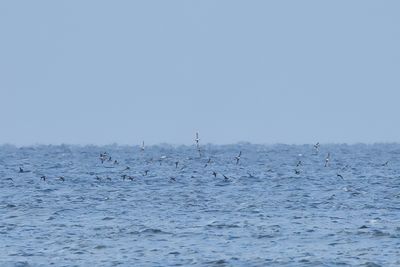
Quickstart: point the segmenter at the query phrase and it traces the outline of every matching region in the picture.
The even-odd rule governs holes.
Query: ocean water
[[[227,146],[201,145],[201,156],[194,146],[174,146],[164,145],[148,147],[142,153],[138,146],[38,146],[28,147],[0,146],[0,266],[369,266],[400,266],[400,144],[354,145],[321,145],[318,153],[311,145],[256,145],[241,143]],[[105,151],[110,159],[102,163],[98,156]],[[240,150],[242,154],[238,165],[235,159]],[[325,167],[325,159],[330,152],[329,165]]]

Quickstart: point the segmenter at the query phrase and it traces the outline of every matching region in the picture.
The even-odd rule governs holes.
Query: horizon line
[[[125,146],[137,147],[141,147],[141,143],[135,144],[120,143],[116,142],[99,144],[93,143],[70,143],[66,142],[58,143],[44,143],[22,144],[17,144],[9,142],[0,143],[0,146],[11,146],[19,148],[24,147],[54,146],[73,146],[82,147],[95,146],[99,147],[112,146],[124,147]],[[223,146],[246,145],[267,146],[282,145],[299,146],[310,145],[315,145],[318,141],[314,143],[304,143],[284,142],[262,143],[253,142],[247,141],[239,141],[234,143],[214,143],[210,142],[199,145],[202,146]],[[383,141],[365,142],[359,141],[361,142],[319,142],[320,145],[347,145],[351,146],[354,145],[399,145],[400,142],[392,141]],[[195,146],[197,145],[195,143],[191,144],[178,143],[160,142],[161,143],[156,143],[145,145],[145,147],[170,146],[177,147],[182,146],[186,147]]]

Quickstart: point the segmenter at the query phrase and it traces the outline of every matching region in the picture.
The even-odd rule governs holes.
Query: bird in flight
[[[142,144],[141,148],[140,148],[142,152],[145,150],[145,145],[143,140]]]
[[[236,163],[236,165],[240,163],[239,162],[241,157],[242,152],[240,151],[238,155],[238,156],[235,157]]]
[[[318,141],[314,146],[314,148],[317,154],[319,151],[320,144]]]
[[[386,162],[381,165],[383,166],[387,166],[389,162],[390,161],[386,161]]]
[[[199,133],[197,132],[196,131],[196,136],[195,140],[197,148],[199,148],[199,141],[200,141],[199,137]]]
[[[204,166],[204,168],[208,166],[211,162],[211,157],[210,157],[207,162]]]
[[[329,164],[330,158],[330,154],[329,152],[325,160],[325,166],[326,168]]]

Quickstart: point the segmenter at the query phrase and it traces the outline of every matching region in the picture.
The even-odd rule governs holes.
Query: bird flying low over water
[[[330,158],[330,154],[329,152],[325,160],[325,166],[326,168],[329,164]]]
[[[103,152],[105,153],[100,153],[100,157],[99,158],[102,164],[105,162],[108,157],[107,152]]]
[[[143,140],[142,144],[141,148],[140,148],[142,152],[145,150],[145,144]]]
[[[239,164],[240,159],[242,152],[241,150],[238,155],[238,156],[235,157],[236,163],[236,165]]]
[[[343,176],[341,174],[337,174],[337,178],[338,177],[344,180]]]
[[[318,153],[319,151],[320,144],[318,141],[314,146],[315,151]]]
[[[197,131],[196,134],[195,143],[196,141],[196,147],[199,148],[199,141],[200,141],[199,137],[199,133]]]
[[[207,162],[204,166],[204,168],[208,166],[211,162],[211,157],[210,157]]]
[[[214,170],[212,173],[212,174],[216,179],[217,174]]]

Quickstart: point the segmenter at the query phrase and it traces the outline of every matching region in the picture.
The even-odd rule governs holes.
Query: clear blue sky
[[[13,143],[18,145],[71,143],[78,144],[137,144],[144,140],[149,144],[162,143],[189,144],[193,142],[195,132],[199,130],[202,143],[230,143],[245,141],[256,143],[373,142],[400,142],[400,1],[186,1],[9,1],[0,1],[0,143]]]

